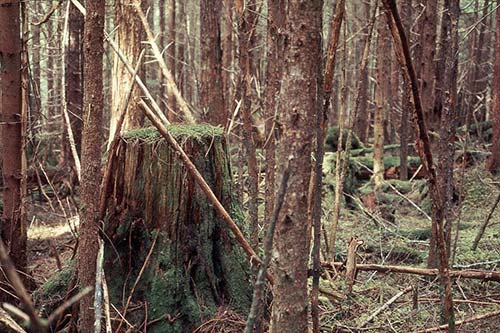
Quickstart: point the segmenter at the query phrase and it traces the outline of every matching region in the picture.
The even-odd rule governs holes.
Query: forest
[[[500,5],[498,0],[0,0],[0,333],[112,333],[202,333],[441,332],[496,332],[500,326]]]

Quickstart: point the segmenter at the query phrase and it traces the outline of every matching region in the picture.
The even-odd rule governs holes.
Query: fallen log
[[[397,273],[430,276],[438,276],[438,269],[432,269],[403,266],[369,264],[368,264],[356,264],[356,271],[374,271],[384,273]],[[450,277],[453,278],[478,279],[479,280],[500,282],[500,272],[479,270],[450,270]],[[337,270],[345,268],[345,263],[339,262],[330,263],[323,262],[321,267],[331,270]]]

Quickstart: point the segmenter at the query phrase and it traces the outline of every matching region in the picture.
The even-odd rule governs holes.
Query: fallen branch
[[[478,245],[488,225],[491,218],[497,207],[499,202],[500,202],[500,191],[496,199],[494,204],[491,209],[487,217],[487,218],[482,224],[479,229],[475,239],[472,246],[472,251],[476,251]]]
[[[498,316],[500,315],[500,310],[499,310],[485,314],[472,317],[460,321],[456,321],[455,324],[456,326],[476,321],[493,317]],[[435,332],[447,329],[448,328],[448,324],[443,324],[445,325],[442,325],[427,329],[418,331],[415,333],[420,333]]]
[[[375,271],[383,273],[397,273],[430,276],[439,276],[439,270],[437,269],[420,268],[404,266],[383,265],[371,264],[357,264],[355,268],[359,271]],[[493,281],[500,282],[500,272],[476,270],[450,270],[449,273],[451,278],[456,278],[475,279],[487,281]],[[333,265],[330,263],[322,263],[322,267],[329,269],[339,269],[345,266],[343,262],[334,262]]]
[[[387,302],[380,307],[374,312],[364,321],[358,327],[362,328],[368,324],[370,322],[379,314],[387,308],[399,298],[403,295],[407,293],[412,290],[412,286],[410,286],[401,291],[388,300]]]

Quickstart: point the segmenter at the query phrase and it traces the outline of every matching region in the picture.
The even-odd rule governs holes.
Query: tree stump
[[[118,149],[110,189],[110,196],[105,224],[108,237],[113,241],[113,246],[107,240],[105,268],[112,304],[123,306],[151,248],[154,238],[159,234],[155,246],[134,293],[133,302],[143,304],[142,308],[128,313],[127,319],[139,325],[145,319],[143,305],[147,303],[147,322],[154,322],[147,327],[147,332],[190,332],[203,321],[214,315],[219,307],[229,305],[237,311],[246,313],[251,301],[251,287],[248,260],[228,229],[204,194],[187,172],[176,154],[161,137],[155,129],[139,129],[125,134]],[[242,213],[239,206],[233,198],[233,187],[226,142],[221,128],[207,125],[175,125],[168,128],[182,146],[221,202],[242,229]]]

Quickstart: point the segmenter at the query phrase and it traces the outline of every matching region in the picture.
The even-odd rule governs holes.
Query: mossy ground
[[[326,294],[322,295],[321,301],[324,312],[322,322],[324,333],[336,328],[349,332],[355,332],[357,327],[373,312],[390,298],[407,287],[416,285],[419,289],[419,310],[412,310],[412,292],[407,293],[391,306],[378,315],[373,322],[367,324],[365,330],[371,332],[412,332],[425,328],[439,325],[440,312],[438,280],[420,276],[400,274],[379,274],[372,272],[359,272],[352,296],[348,299],[340,302]],[[350,209],[343,208],[339,222],[336,249],[339,254],[335,260],[341,260],[345,258],[348,240],[354,235],[365,241],[359,251],[358,263],[369,263],[388,264],[418,267],[425,267],[428,251],[428,242],[430,235],[430,221],[406,200],[399,196],[390,186],[386,185],[381,188],[382,205],[390,205],[394,210],[394,221],[390,222],[381,218],[376,221],[356,206],[350,205]],[[500,209],[496,210],[476,252],[471,250],[472,242],[477,233],[479,225],[485,220],[497,196],[500,177],[495,177],[484,171],[484,165],[477,165],[467,170],[465,176],[465,193],[455,263],[457,267],[476,264],[473,268],[480,269],[494,269],[499,265],[500,241]],[[485,301],[498,299],[498,297],[488,298],[484,296],[500,293],[500,285],[496,282],[485,282],[474,280],[455,280],[454,285],[454,298],[460,300],[468,299]],[[429,213],[429,208],[425,207],[429,202],[425,180],[415,180],[411,182],[405,182],[390,180],[391,185],[407,198]],[[500,309],[498,305],[490,301],[482,305],[468,304],[464,302],[455,304],[457,320]],[[500,323],[500,319],[493,319],[461,326],[460,331],[467,332],[495,332]],[[325,224],[328,231],[333,205],[333,196],[331,191],[324,191],[324,200]],[[345,287],[341,274],[332,285],[323,279],[321,287],[342,294]],[[358,197],[373,191],[373,185],[369,182],[358,185],[351,196]],[[335,187],[329,174],[332,169],[325,166],[326,184]],[[452,238],[454,238],[456,225],[454,221]],[[490,260],[494,263],[480,265]]]

